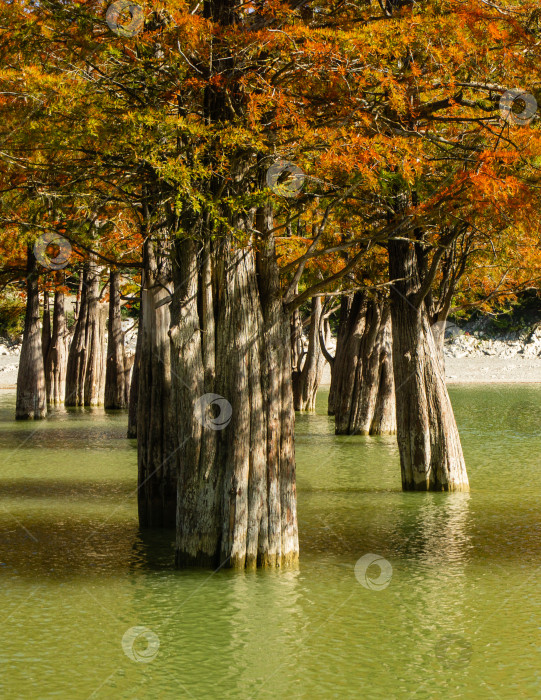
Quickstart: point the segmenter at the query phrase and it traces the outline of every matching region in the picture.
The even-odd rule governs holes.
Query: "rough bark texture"
[[[335,419],[335,430],[337,434],[387,434],[396,432],[395,405],[392,366],[392,347],[390,313],[389,305],[381,298],[369,297],[357,292],[348,303],[341,307],[346,316],[339,333],[333,372],[334,391],[333,408]]]
[[[173,304],[171,334],[175,404],[178,408],[178,448],[180,470],[178,496],[176,562],[179,567],[195,565],[243,568],[293,565],[298,559],[298,545],[294,450],[294,416],[291,383],[290,323],[282,305],[273,239],[269,236],[261,246],[257,259],[253,251],[234,249],[232,244],[205,249],[192,240],[178,241],[175,269],[175,295]],[[258,231],[270,226],[265,213],[259,213]]]
[[[296,411],[315,410],[316,394],[321,383],[325,362],[325,358],[321,349],[319,337],[322,307],[321,296],[316,296],[311,299],[311,311],[308,334],[308,346],[305,353],[301,354],[297,359],[297,367],[292,371],[293,385],[294,407]],[[297,337],[294,342],[298,343]],[[302,347],[302,336],[301,338],[301,349]]]
[[[434,340],[434,343],[436,351],[436,355],[440,365],[443,376],[445,373],[445,359],[444,355],[445,337],[445,331],[448,313],[446,311],[442,311],[438,314],[436,322],[432,322],[431,329]]]
[[[31,419],[41,419],[45,417],[47,412],[46,390],[41,335],[40,310],[38,284],[38,274],[33,251],[29,247],[27,265],[27,296],[24,332],[17,381],[16,408],[16,419],[22,420]]]
[[[45,363],[45,375],[47,391],[47,399],[49,404],[58,405],[63,404],[65,399],[66,376],[68,347],[68,332],[66,324],[64,304],[65,304],[64,291],[55,291],[53,313],[53,326],[51,340]]]
[[[468,490],[468,480],[459,436],[446,386],[442,367],[439,360],[424,300],[419,302],[417,295],[421,286],[414,247],[408,241],[390,240],[389,245],[389,267],[391,280],[402,280],[394,283],[391,289],[394,376],[396,388],[398,445],[401,459],[402,482],[404,490]]]
[[[126,379],[124,337],[121,321],[120,290],[120,271],[110,270],[110,287],[108,334],[104,403],[106,409],[121,409],[126,407]]]
[[[80,307],[74,334],[69,352],[66,382],[66,393],[65,402],[66,406],[91,406],[102,405],[104,401],[106,355],[104,342],[107,308],[99,299],[99,283],[100,279],[99,270],[94,261],[89,261],[85,267]]]
[[[142,527],[175,527],[177,477],[173,438],[174,424],[171,411],[171,364],[169,335],[170,319],[170,309],[167,300],[170,295],[167,286],[170,282],[170,264],[165,250],[148,239],[145,243],[143,256],[144,270],[144,283],[141,299],[141,311],[138,342],[140,337],[140,359],[138,368],[137,427],[138,451],[138,499],[139,521]]]

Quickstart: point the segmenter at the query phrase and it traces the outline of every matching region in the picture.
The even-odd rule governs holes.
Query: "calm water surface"
[[[334,437],[332,421],[325,415],[326,393],[320,393],[317,414],[297,417],[298,504],[302,560],[298,572],[175,572],[172,541],[166,536],[140,534],[136,521],[136,446],[125,438],[126,415],[93,411],[59,411],[46,422],[33,425],[13,422],[14,395],[0,394],[0,615],[3,633],[0,648],[0,694],[1,698],[268,698],[530,698],[541,697],[541,386],[452,386],[452,398],[463,441],[472,489],[470,494],[402,494],[394,438]],[[376,590],[367,587],[379,577],[379,567],[371,566],[361,584],[355,574],[355,562],[368,553],[385,558],[393,577]],[[132,642],[128,629],[145,626],[153,633],[148,650],[144,635]],[[122,640],[135,658],[150,654],[145,663],[131,660],[123,650]]]

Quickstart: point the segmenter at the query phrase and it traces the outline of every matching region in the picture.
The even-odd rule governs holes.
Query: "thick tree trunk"
[[[170,264],[164,251],[155,252],[152,241],[146,240],[144,250],[144,284],[141,297],[141,311],[138,342],[140,337],[140,360],[138,364],[137,430],[138,450],[138,500],[139,520],[141,527],[175,527],[177,490],[177,468],[173,440],[174,423],[171,411],[171,354],[169,337],[170,311],[167,301],[169,296]]]
[[[124,335],[122,330],[120,298],[120,271],[110,270],[110,291],[107,355],[106,364],[105,391],[104,406],[108,409],[121,409],[126,407],[126,380],[124,340]]]
[[[390,240],[389,245],[389,258],[390,280],[399,280],[391,286],[394,379],[396,388],[398,445],[400,454],[403,490],[468,490],[468,480],[460,440],[437,351],[424,300],[419,301],[418,294],[421,285],[413,246],[408,241]]]
[[[46,360],[51,341],[51,323],[50,314],[49,293],[45,290],[43,293],[43,309],[42,332],[42,349],[44,361]]]
[[[293,373],[293,384],[294,406],[296,411],[314,410],[317,392],[321,383],[325,361],[324,355],[321,350],[319,337],[322,307],[321,296],[316,296],[311,299],[311,312],[308,336],[308,347],[302,362],[302,368]]]
[[[103,404],[104,398],[106,354],[104,350],[104,342],[107,308],[99,300],[99,269],[94,261],[89,261],[85,267],[80,307],[74,334],[69,352],[66,382],[66,395],[65,402],[66,406],[94,406]]]
[[[43,357],[41,338],[40,311],[37,268],[33,251],[29,247],[27,263],[27,296],[24,332],[17,381],[16,406],[16,419],[20,420],[45,418],[47,412],[46,391]]]
[[[176,561],[179,567],[195,565],[243,568],[293,565],[298,559],[298,545],[294,451],[294,415],[291,382],[290,322],[280,298],[279,275],[275,260],[274,241],[269,235],[257,256],[251,251],[234,249],[232,241],[226,245],[209,244],[205,250],[191,239],[177,242],[171,335],[175,405],[178,409],[176,435],[180,469],[178,495]],[[259,212],[258,230],[267,230],[271,225],[267,213]]]
[[[65,396],[68,344],[68,333],[66,323],[64,306],[65,302],[64,291],[55,290],[53,313],[53,325],[51,341],[45,363],[45,375],[47,391],[47,399],[49,404],[59,405],[64,403]]]
[[[349,305],[342,309],[348,316],[339,335],[334,371],[334,378],[336,395],[334,400],[335,430],[337,434],[377,434],[392,433],[396,431],[394,389],[391,368],[391,334],[389,305],[382,298],[368,298],[356,292]]]

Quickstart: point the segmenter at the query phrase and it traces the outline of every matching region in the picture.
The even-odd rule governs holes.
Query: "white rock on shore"
[[[541,357],[541,327],[537,327],[531,334],[525,333],[517,339],[484,339],[481,334],[476,336],[465,333],[446,341],[445,352],[446,357],[458,358],[465,357],[494,356],[502,358],[509,358],[519,356],[530,358]]]
[[[541,326],[537,326],[532,332],[513,333],[498,339],[484,337],[483,331],[473,335],[461,332],[447,339],[444,351],[447,383],[502,383],[541,382]]]

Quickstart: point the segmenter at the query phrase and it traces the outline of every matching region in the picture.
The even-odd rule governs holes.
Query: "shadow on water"
[[[124,520],[126,513],[120,522],[118,518],[75,519],[68,515],[63,519],[46,519],[26,518],[23,522],[0,510],[0,570],[3,577],[26,578],[37,581],[43,578],[66,579],[96,575],[116,575],[133,571],[173,570],[174,566],[174,532],[163,530],[141,531],[136,521]]]
[[[100,499],[107,500],[128,495],[133,492],[133,480],[107,480],[102,481],[98,480],[88,481],[63,479],[59,480],[37,478],[33,479],[27,478],[7,479],[0,482],[0,498],[15,499],[19,498],[36,499],[66,499],[75,500]]]
[[[152,570],[157,571],[174,569],[175,543],[175,531],[168,529],[157,528],[153,529],[138,529],[137,534],[132,545],[132,550],[133,556],[130,570],[139,569],[143,568],[147,570]]]

